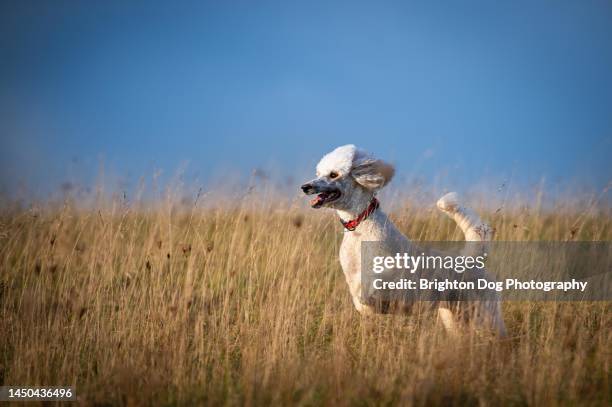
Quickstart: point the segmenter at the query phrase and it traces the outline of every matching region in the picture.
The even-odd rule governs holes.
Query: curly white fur
[[[437,201],[437,207],[455,221],[463,232],[465,236],[466,241],[487,241],[491,240],[493,233],[493,229],[481,220],[479,216],[471,209],[462,205],[456,192],[449,192]]]
[[[337,172],[341,175],[345,175],[350,172],[356,160],[367,155],[364,151],[358,150],[355,145],[350,144],[348,145],[341,146],[322,157],[316,168],[317,175],[328,174],[333,171]]]
[[[337,148],[323,157],[317,165],[317,178],[301,186],[306,194],[324,193],[327,197],[331,194],[341,197],[314,207],[325,206],[336,210],[341,219],[347,220],[357,217],[368,205],[375,193],[389,182],[395,173],[393,167],[381,160],[375,159],[369,154],[353,145],[346,145]],[[392,255],[403,252],[408,252],[412,244],[394,225],[384,212],[379,208],[360,224],[355,231],[346,231],[340,250],[340,261],[355,307],[360,313],[367,314],[376,313],[375,309],[363,301],[361,297],[361,243],[365,241],[380,241],[382,249]],[[472,211],[463,206],[455,193],[450,193],[438,200],[438,207],[456,221],[468,241],[489,241],[492,235],[491,228]],[[506,332],[498,301],[481,300],[474,321],[480,325],[492,328],[502,335]],[[455,331],[454,319],[450,317],[456,311],[446,307],[440,302],[438,312],[447,330]],[[329,191],[340,191],[339,195]]]

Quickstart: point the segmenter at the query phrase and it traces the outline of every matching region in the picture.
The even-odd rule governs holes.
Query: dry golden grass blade
[[[502,341],[472,332],[451,339],[431,315],[361,317],[353,310],[337,259],[340,230],[334,217],[267,200],[247,199],[237,205],[178,210],[171,200],[161,205],[126,207],[119,203],[86,210],[70,207],[42,209],[36,216],[21,210],[5,210],[0,220],[0,316],[0,378],[4,384],[75,385],[83,403],[142,404],[171,404],[288,405],[363,405],[367,404],[430,405],[467,404],[497,405],[606,404],[610,402],[611,316],[609,303],[504,303],[509,339]],[[573,238],[580,240],[612,240],[610,209],[579,211],[568,207],[550,211],[515,210],[489,213],[498,240],[566,240],[576,222],[581,225]],[[408,204],[391,214],[405,234],[419,240],[459,239],[456,227],[442,215]]]

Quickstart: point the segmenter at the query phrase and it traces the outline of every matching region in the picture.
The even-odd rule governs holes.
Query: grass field
[[[610,370],[612,343],[612,317],[610,303],[504,303],[503,308],[510,338],[501,341],[481,333],[469,333],[451,339],[432,315],[360,317],[353,309],[337,257],[342,232],[336,218],[329,211],[307,209],[295,202],[248,198],[230,206],[187,203],[168,198],[155,203],[129,203],[120,198],[80,210],[73,204],[39,206],[30,210],[6,204],[0,218],[0,381],[6,385],[74,385],[82,403],[170,405],[197,403],[239,405],[368,405],[372,404],[423,405],[609,405],[611,401]],[[545,209],[527,205],[483,214],[497,230],[497,240],[612,240],[612,218],[609,207],[587,203]],[[437,212],[407,203],[390,214],[402,231],[415,240],[456,240],[462,238],[454,223]]]

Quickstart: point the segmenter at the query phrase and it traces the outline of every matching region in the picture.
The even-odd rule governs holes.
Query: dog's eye
[[[334,179],[338,177],[338,173],[334,171],[332,171],[331,173],[330,171],[329,178]]]

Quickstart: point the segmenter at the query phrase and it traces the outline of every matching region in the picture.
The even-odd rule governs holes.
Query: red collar
[[[357,218],[347,221],[340,220],[345,229],[349,231],[354,231],[361,222],[369,217],[369,215],[375,211],[379,206],[379,202],[374,196],[366,209],[357,216]]]

